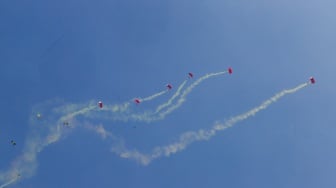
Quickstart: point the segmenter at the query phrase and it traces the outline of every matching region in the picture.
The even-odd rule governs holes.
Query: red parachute
[[[315,84],[315,80],[314,77],[310,77],[310,79],[309,79],[311,84]]]
[[[135,100],[134,98],[134,102],[137,104],[140,104],[141,100],[137,98]]]
[[[233,70],[230,66],[228,69],[228,73],[231,74],[233,73]]]
[[[172,89],[172,85],[171,84],[167,84],[166,87],[169,89],[167,90],[171,90]]]
[[[103,104],[100,100],[98,103],[99,108],[103,108]]]

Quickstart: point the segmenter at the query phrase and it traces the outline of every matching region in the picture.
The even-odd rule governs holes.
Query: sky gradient
[[[296,187],[314,188],[318,187],[335,188],[336,154],[334,149],[336,126],[336,89],[334,85],[336,62],[336,24],[335,1],[291,0],[276,1],[218,0],[201,1],[179,0],[166,1],[142,0],[97,0],[63,0],[52,2],[37,0],[18,1],[0,0],[0,83],[3,88],[0,93],[1,109],[0,150],[0,186],[9,181],[3,177],[13,165],[20,163],[20,157],[32,141],[39,146],[48,144],[36,157],[36,166],[27,166],[31,171],[9,186],[14,188],[127,187],[261,187],[287,188]],[[114,152],[117,145],[131,150],[149,154],[155,147],[166,146],[179,140],[184,133],[201,129],[209,130],[218,122],[223,123],[260,105],[266,100],[282,91],[308,82],[310,76],[316,77],[316,83],[284,97],[256,115],[238,123],[233,127],[220,132],[205,142],[194,142],[183,150],[167,157],[160,157],[145,165]],[[225,71],[231,66],[235,72],[231,75],[225,74],[208,78],[193,88],[181,105],[162,119],[151,122],[115,120],[118,115],[140,114],[154,110],[172,97],[182,83],[187,80],[182,92],[206,74]],[[89,113],[71,118],[70,128],[65,128],[60,119],[80,109],[94,107]],[[173,89],[154,99],[135,105],[131,100],[137,97],[143,98],[165,90],[167,83],[172,83]],[[98,111],[96,104],[101,99],[107,109],[130,102],[126,112]],[[55,130],[62,126],[61,137],[45,137],[50,130]],[[187,72],[194,72],[194,79],[188,79]],[[36,113],[42,113],[42,119],[36,119]],[[17,144],[14,148],[9,140],[15,140]]]

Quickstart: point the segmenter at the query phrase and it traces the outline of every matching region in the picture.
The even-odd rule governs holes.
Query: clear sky
[[[27,0],[0,0],[0,83],[2,88],[0,94],[1,107],[0,144],[0,186],[12,181],[19,172],[21,179],[7,186],[17,188],[156,187],[164,188],[207,187],[262,187],[285,188],[299,187],[312,188],[336,188],[336,152],[335,148],[336,138],[336,99],[335,76],[336,62],[336,0],[277,0],[273,1],[259,0],[169,0],[61,0],[57,1]],[[220,131],[209,139],[194,142],[173,152],[173,147],[159,154],[160,149],[185,139],[190,142],[195,137],[186,135],[187,131],[210,130],[218,122],[223,125],[232,118],[251,110],[279,92],[308,82],[310,76],[316,77],[316,83],[286,96],[255,115],[236,123],[234,127]],[[173,97],[180,85],[187,80],[179,97],[196,81],[206,74],[226,71],[230,65],[234,71],[233,75],[225,74],[206,79],[194,88],[179,107],[163,118],[148,122],[126,118],[135,114],[150,117],[150,113]],[[131,100],[136,97],[144,98],[165,90],[166,83],[172,83],[173,89],[154,99],[135,105]],[[114,112],[112,107],[120,107],[126,102],[130,102],[125,112]],[[105,107],[100,111],[96,104],[101,99]],[[70,114],[82,109],[88,111],[77,116]],[[193,72],[195,78],[187,79],[188,72]],[[148,159],[149,154],[157,154],[157,158]],[[69,122],[69,126],[62,125],[65,118]],[[17,142],[16,146],[11,145],[10,140]],[[37,113],[41,113],[42,118],[36,118]],[[178,97],[171,105],[178,104]]]

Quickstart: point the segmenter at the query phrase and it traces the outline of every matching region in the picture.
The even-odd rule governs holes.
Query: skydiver
[[[11,144],[14,146],[16,146],[16,142],[12,140],[11,139]]]
[[[166,86],[168,90],[171,90],[172,89],[172,85],[171,84],[167,84]]]
[[[66,122],[63,122],[63,126],[70,128],[71,126],[69,122],[68,121],[64,121]]]
[[[98,104],[99,108],[103,108],[103,104],[102,101],[99,101]]]

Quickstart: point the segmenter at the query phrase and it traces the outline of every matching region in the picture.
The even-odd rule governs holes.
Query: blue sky
[[[334,148],[336,128],[334,75],[336,55],[336,14],[334,10],[336,2],[327,0],[316,1],[306,0],[263,1],[229,0],[190,1],[116,0],[81,1],[73,0],[52,2],[42,1],[17,1],[1,0],[0,8],[0,82],[3,89],[0,93],[1,104],[0,155],[0,175],[6,173],[22,154],[27,140],[36,138],[32,131],[37,131],[37,135],[45,136],[46,129],[58,126],[55,108],[64,109],[70,105],[85,107],[100,100],[106,105],[121,104],[135,97],[145,97],[165,89],[165,84],[170,83],[174,86],[173,90],[160,97],[137,106],[131,104],[130,108],[135,114],[151,110],[168,100],[186,78],[187,72],[193,72],[195,76],[187,85],[208,73],[224,71],[231,65],[235,74],[215,77],[205,80],[191,92],[182,106],[162,120],[149,123],[134,121],[123,122],[110,120],[105,118],[79,117],[71,122],[76,128],[65,130],[64,137],[44,148],[37,156],[38,165],[33,175],[28,177],[23,172],[22,179],[9,187],[52,187],[224,187],[335,187],[336,155]],[[167,157],[161,157],[144,166],[133,160],[122,158],[111,151],[115,140],[103,139],[92,131],[82,128],[84,124],[100,125],[123,141],[127,149],[150,153],[154,147],[172,144],[185,132],[211,128],[217,120],[222,122],[250,110],[280,91],[306,82],[313,74],[318,83],[283,98],[255,116],[238,123],[234,127],[221,132],[207,141],[195,142],[182,151]],[[34,118],[38,110],[44,116],[39,122]],[[16,148],[9,145],[12,138],[17,142]]]

